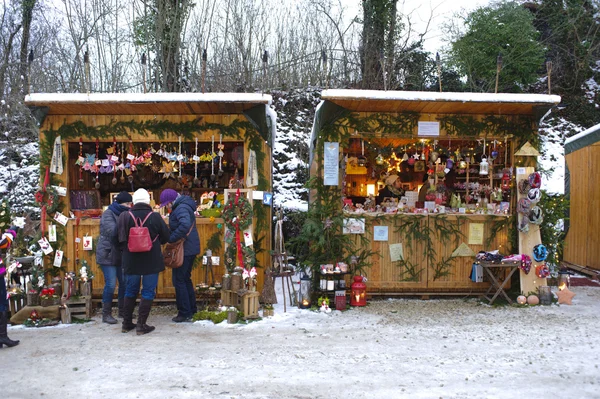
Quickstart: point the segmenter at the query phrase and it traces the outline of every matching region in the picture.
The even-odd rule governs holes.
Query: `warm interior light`
[[[375,184],[367,184],[367,196],[375,196]]]
[[[565,289],[566,287],[566,283],[563,282],[561,285],[559,285],[558,289],[561,291]]]

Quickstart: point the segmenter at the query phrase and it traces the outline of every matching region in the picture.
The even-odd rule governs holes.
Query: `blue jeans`
[[[189,256],[184,256],[184,260],[181,267],[172,269],[172,282],[175,289],[177,307],[179,316],[187,317],[191,317],[197,312],[196,297],[195,289],[191,280],[191,275],[192,267],[196,255]]]
[[[132,298],[136,298],[140,290],[140,283],[142,284],[141,295],[141,299],[152,300],[155,298],[156,293],[156,289],[158,282],[158,273],[154,274],[144,275],[125,275],[126,285],[125,297]]]
[[[116,266],[100,265],[104,276],[105,282],[102,298],[102,302],[105,303],[112,302],[113,297],[117,280],[118,282],[118,299],[124,298],[125,294],[125,284],[123,276],[122,269],[120,266]]]

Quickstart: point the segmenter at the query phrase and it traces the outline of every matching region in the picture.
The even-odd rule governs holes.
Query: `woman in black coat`
[[[138,189],[133,196],[133,206],[130,211],[121,213],[117,222],[118,240],[123,251],[122,266],[126,282],[126,289],[124,303],[124,314],[122,326],[122,332],[128,332],[135,328],[138,336],[154,331],[155,327],[146,324],[158,284],[158,274],[165,269],[161,246],[168,241],[170,233],[167,225],[160,214],[152,211],[149,193],[144,189]],[[147,227],[153,243],[150,251],[142,252],[130,252],[128,246],[129,230],[136,225],[133,216],[137,222],[137,226],[141,228],[141,222],[145,220],[143,226]],[[140,282],[141,286],[141,297],[138,315],[137,326],[132,321],[132,316],[137,296],[140,292]]]

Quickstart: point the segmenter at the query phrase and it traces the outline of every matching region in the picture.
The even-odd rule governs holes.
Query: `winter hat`
[[[541,176],[539,172],[533,172],[535,173],[531,173],[528,178],[530,186],[533,188],[540,188],[541,186]]]
[[[520,232],[527,233],[529,230],[529,218],[526,216],[522,216],[521,220],[519,224],[518,229]]]
[[[134,205],[139,203],[150,204],[150,197],[148,191],[142,188],[140,188],[134,192],[132,199],[132,201]]]
[[[166,189],[161,192],[160,197],[160,202],[161,206],[165,206],[174,201],[178,196],[179,195],[175,190],[171,189]]]
[[[534,206],[530,211],[528,216],[531,223],[540,225],[543,221],[543,213],[541,208],[537,206]]]
[[[542,244],[539,244],[533,247],[533,257],[536,262],[541,262],[545,260],[547,258],[548,252],[547,248]]]
[[[518,184],[518,190],[520,194],[527,194],[528,192],[531,188],[531,186],[528,179],[521,179]]]
[[[547,265],[546,264],[543,264],[536,266],[536,273],[537,277],[542,278],[546,278],[550,276],[550,271]]]
[[[398,178],[399,178],[398,175],[389,175],[385,180],[385,184],[388,185],[393,185]]]
[[[531,189],[530,189],[527,195],[527,198],[532,202],[530,203],[535,204],[540,201],[541,197],[541,192],[539,188],[533,188]]]
[[[115,197],[115,201],[120,204],[131,202],[133,202],[132,196],[126,191],[122,191]]]
[[[524,215],[528,215],[531,209],[531,202],[529,199],[525,198],[521,198],[517,204],[517,212],[522,214]]]

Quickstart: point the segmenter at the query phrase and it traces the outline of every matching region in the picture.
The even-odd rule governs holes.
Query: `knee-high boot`
[[[12,347],[18,345],[20,341],[18,340],[11,340],[7,335],[7,322],[8,324],[7,314],[8,312],[4,311],[0,313],[0,348],[2,348],[4,344],[8,347]]]
[[[124,316],[124,312],[123,308],[124,304],[124,298],[119,298],[118,301],[118,316],[119,318],[123,318]]]
[[[143,335],[151,332],[155,330],[155,326],[150,326],[146,324],[147,319],[150,313],[153,301],[152,300],[144,299],[142,298],[139,306],[137,323],[136,330],[137,335]]]
[[[136,328],[136,325],[132,322],[134,306],[135,308],[136,298],[125,297],[123,303],[123,312],[122,333],[126,333]]]
[[[111,324],[117,324],[117,320],[112,316],[112,301],[108,302],[104,302],[103,305],[102,316],[102,320],[104,323]]]

